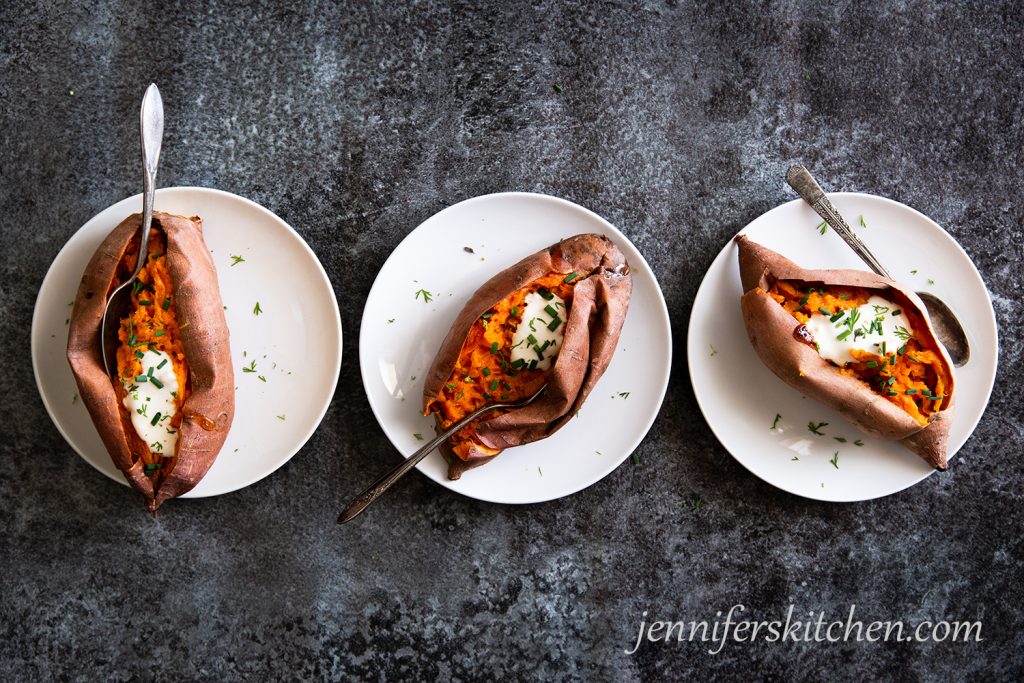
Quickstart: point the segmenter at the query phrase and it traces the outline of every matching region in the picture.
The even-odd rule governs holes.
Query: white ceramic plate
[[[934,471],[921,458],[898,444],[867,437],[837,414],[786,385],[764,367],[749,344],[738,305],[741,296],[736,245],[730,241],[712,263],[697,294],[692,311],[688,339],[688,358],[692,383],[701,410],[718,439],[741,464],[768,483],[795,494],[825,501],[860,501],[892,494],[919,482]],[[898,202],[861,193],[835,193],[828,196],[894,277],[916,291],[930,291],[948,303],[967,331],[971,349],[970,363],[957,371],[956,413],[950,435],[950,455],[956,453],[971,435],[986,407],[993,386],[997,362],[997,332],[993,309],[985,285],[970,259],[950,235],[926,216]],[[816,229],[822,221],[804,201],[795,199],[760,216],[741,231],[753,240],[779,252],[805,268],[867,268],[831,229],[821,236]],[[822,437],[810,433],[808,422],[828,422]],[[770,429],[776,413],[782,416],[775,430]],[[861,448],[852,444],[855,439],[863,440]],[[830,462],[838,451],[837,467]]]
[[[445,459],[436,451],[417,466],[424,474],[452,490],[477,499],[502,503],[534,503],[570,495],[601,479],[628,457],[645,436],[660,408],[667,385],[671,360],[671,334],[665,301],[650,267],[629,240],[607,221],[576,204],[550,196],[526,193],[500,193],[470,199],[445,209],[422,223],[399,244],[382,268],[370,292],[363,315],[360,336],[360,363],[363,382],[372,408],[386,435],[405,458],[423,445],[414,435],[433,434],[434,419],[421,416],[423,377],[459,311],[478,286],[503,269],[567,236],[587,232],[605,234],[615,241],[631,265],[634,281],[632,298],[616,354],[577,418],[546,440],[508,450],[490,463],[465,473],[459,481],[447,480]],[[432,293],[429,304],[415,293],[422,289]],[[382,471],[395,464],[390,460],[379,463]]]
[[[312,435],[332,399],[340,370],[342,339],[339,311],[334,293],[321,264],[305,242],[288,224],[258,204],[226,192],[204,188],[176,187],[156,191],[155,210],[202,217],[205,240],[213,255],[228,323],[237,391],[234,423],[222,451],[204,479],[184,497],[201,497],[228,493],[258,481],[288,461]],[[114,467],[80,399],[65,356],[70,306],[88,260],[102,240],[124,217],[141,210],[141,194],[106,208],[72,235],[51,266],[37,298],[32,327],[32,354],[35,377],[44,404],[58,429],[75,451],[104,474],[127,485],[123,475]],[[241,256],[245,261],[234,265],[231,255]],[[253,315],[258,301],[263,314]],[[255,361],[254,372],[242,372]]]

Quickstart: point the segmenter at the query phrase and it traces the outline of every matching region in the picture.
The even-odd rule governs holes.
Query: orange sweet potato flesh
[[[740,276],[744,293],[741,299],[742,316],[752,345],[763,363],[788,385],[838,411],[867,434],[884,439],[897,440],[937,469],[946,470],[948,433],[953,414],[954,367],[948,355],[936,339],[923,303],[916,294],[891,280],[860,270],[806,270],[766,247],[738,236]],[[819,355],[813,345],[801,341],[797,329],[818,306],[831,310],[854,308],[874,293],[897,303],[911,322],[913,336],[900,353],[890,353],[883,357],[865,352],[855,354],[857,361],[841,368]],[[923,390],[942,399],[925,401]],[[878,384],[887,381],[884,391]]]
[[[100,348],[101,321],[107,296],[132,273],[138,253],[141,218],[137,213],[119,224],[97,248],[83,275],[71,315],[67,355],[82,398],[110,456],[131,485],[145,497],[147,508],[154,513],[165,501],[191,490],[209,470],[226,438],[234,413],[234,383],[227,328],[212,258],[203,241],[201,220],[156,212],[154,216],[147,261],[138,278],[145,287],[134,292],[131,310],[119,329],[118,377],[133,377],[142,369],[134,353],[140,344],[171,356],[178,384],[177,413],[167,425],[178,430],[177,452],[170,457],[154,452],[137,435],[122,400],[126,394],[123,383],[106,375]]]
[[[608,238],[593,233],[573,236],[526,258],[488,280],[472,296],[457,317],[428,371],[423,396],[425,414],[434,414],[440,431],[486,403],[513,401],[533,395],[546,381],[549,388],[530,406],[487,414],[469,425],[440,448],[449,464],[449,479],[459,479],[465,471],[488,462],[505,449],[549,437],[576,414],[612,359],[631,297],[632,280],[629,266],[620,251]],[[543,288],[564,299],[567,311],[562,348],[549,370],[514,368],[509,364],[509,348],[528,294]]]

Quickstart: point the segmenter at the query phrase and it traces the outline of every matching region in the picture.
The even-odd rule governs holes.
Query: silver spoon
[[[875,273],[890,280],[894,280],[856,234],[827,197],[820,186],[806,168],[801,165],[792,165],[786,175],[787,182],[834,230]],[[921,298],[925,305],[939,341],[943,344],[955,366],[962,367],[970,360],[970,349],[968,339],[963,327],[949,307],[940,299],[931,293],[919,291],[915,293]]]
[[[504,408],[519,408],[528,405],[540,397],[546,388],[546,384],[530,397],[516,402],[491,404],[482,407],[470,413],[443,432],[438,434],[410,457],[379,479],[349,504],[339,516],[337,522],[341,524],[351,521],[443,442],[478,417],[487,412]]]
[[[152,220],[157,168],[160,154],[164,122],[162,99],[156,84],[149,84],[141,104],[140,119],[144,173],[144,185],[141,236],[137,261],[132,275],[113,292],[107,301],[101,324],[101,338],[103,360],[107,375],[117,377],[117,350],[119,346],[118,333],[120,322],[130,306],[132,289],[131,285],[147,260],[147,249]]]

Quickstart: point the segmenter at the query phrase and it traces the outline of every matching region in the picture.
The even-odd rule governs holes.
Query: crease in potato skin
[[[566,308],[564,315],[568,316],[571,307],[574,286],[581,278],[567,284],[565,273],[552,272],[518,289],[488,310],[472,327],[463,344],[453,371],[437,397],[427,405],[424,415],[437,414],[440,418],[440,430],[446,429],[464,416],[489,402],[500,401],[516,401],[531,395],[540,389],[551,370],[513,369],[510,365],[510,346],[514,334],[521,321],[527,295],[544,288],[564,300]],[[474,421],[449,440],[453,452],[462,460],[467,460],[471,447],[490,455],[500,452],[481,443],[476,432],[477,422],[489,420],[507,411],[497,410]],[[491,353],[491,347],[497,342],[497,353]]]
[[[930,336],[921,332],[927,326],[913,311],[913,307],[907,306],[903,312],[911,318],[913,335],[902,348],[881,355],[857,350],[850,351],[857,361],[838,368],[839,372],[857,378],[877,394],[899,407],[922,426],[928,425],[931,415],[942,410],[949,405],[951,398],[945,394],[950,383],[940,356],[936,349],[927,347]],[[802,325],[820,308],[832,311],[848,310],[865,304],[874,292],[865,288],[783,280],[776,280],[768,291],[757,288],[757,292],[775,300]],[[890,300],[903,305],[898,292],[892,290],[879,293]],[[927,399],[928,394],[941,397],[936,400]],[[808,342],[795,335],[803,344]]]
[[[179,430],[183,419],[182,406],[190,394],[189,369],[180,335],[172,278],[166,263],[166,239],[159,227],[153,226],[147,246],[147,261],[137,276],[140,285],[133,287],[130,314],[121,320],[118,335],[121,344],[117,353],[118,376],[120,380],[115,386],[123,428],[134,458],[141,462],[145,474],[153,482],[154,490],[169,476],[177,462],[176,453],[170,457],[152,451],[149,444],[140,437],[132,424],[131,414],[123,402],[135,377],[144,373],[142,362],[135,352],[146,353],[150,348],[163,352],[170,358],[179,388],[174,401],[176,410],[167,426]],[[117,282],[123,282],[130,276],[136,262],[141,239],[135,237],[125,252],[119,265]]]

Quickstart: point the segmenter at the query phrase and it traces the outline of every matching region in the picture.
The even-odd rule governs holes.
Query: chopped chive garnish
[[[154,377],[150,377],[150,379],[151,383],[155,385],[158,389],[160,389],[164,388],[164,386],[162,382],[158,379]]]
[[[837,340],[841,341],[847,339],[845,338],[849,337],[852,332],[853,331],[848,329],[843,332],[837,336]]]
[[[916,389],[910,388],[912,389],[907,389],[905,392],[906,395],[913,395],[917,393]]]
[[[149,381],[149,376],[145,374],[143,374],[135,377],[135,381],[138,382],[145,382]]]
[[[870,361],[866,362],[866,367],[871,368],[876,368],[878,367],[878,363],[874,361]]]
[[[897,396],[897,392],[890,389],[886,392],[888,396]]]
[[[516,360],[511,363],[511,367],[518,369],[523,367],[526,363],[525,359],[520,358]]]
[[[162,304],[162,309],[164,310],[168,310],[171,302],[170,298],[168,297],[169,298],[165,298]]]
[[[140,351],[136,350],[135,349],[134,354],[135,356],[141,359],[144,358],[144,353]]]
[[[499,346],[498,341],[497,343],[496,341],[491,343],[490,349],[490,353],[493,354],[497,354]]]
[[[164,358],[156,367],[157,369],[161,369],[168,361],[168,359]]]
[[[151,421],[151,425],[154,426],[159,422],[161,416],[161,412],[157,412]]]
[[[818,310],[820,312],[824,315],[827,316],[831,316],[832,312],[827,309],[823,307],[819,307]]]
[[[502,380],[501,385],[506,391],[510,391],[513,389],[512,388],[508,382]]]
[[[518,307],[514,306],[513,306],[510,311],[510,317],[514,317],[518,316]]]
[[[483,392],[482,396],[484,397],[482,398],[488,399],[492,398],[492,395],[487,392]]]
[[[534,350],[537,355],[539,360],[544,360],[544,357],[543,352],[539,347],[535,347]],[[530,362],[535,364],[535,360]]]
[[[148,369],[146,374],[151,378],[152,378],[154,370],[154,368],[152,367],[148,368]]]
[[[840,310],[839,311],[830,317],[830,322],[834,322],[833,323],[837,321],[844,316],[844,311]]]
[[[142,306],[148,306],[152,305],[153,302],[150,300],[142,300],[140,299],[138,303]]]
[[[531,360],[529,365],[529,369],[531,370],[535,370],[537,366],[538,361],[536,360]]]
[[[540,288],[537,293],[544,299],[549,301],[553,299],[554,295],[550,291],[545,288]]]
[[[499,380],[495,379],[493,379],[490,383],[489,388],[492,392],[493,391],[497,388],[499,384]]]
[[[573,271],[566,276],[562,281],[566,283],[570,283],[574,280],[579,277],[577,272]]]
[[[891,376],[886,380],[885,384],[888,386],[893,384],[896,378]]]
[[[558,316],[558,312],[549,303],[544,309],[547,314],[553,318],[555,318]]]
[[[166,334],[166,330],[164,329],[161,329],[154,331],[153,336],[156,337],[164,336]]]
[[[551,345],[551,341],[550,340],[546,340],[543,345],[542,344],[539,348],[542,352]]]
[[[847,294],[841,293],[838,295],[840,299],[845,300],[850,300],[851,297]]]
[[[485,368],[482,368],[482,373],[484,376],[488,376],[491,374],[491,370],[487,367],[483,367]]]
[[[491,312],[481,315],[481,318],[485,320],[486,320],[490,319],[493,315],[493,313],[489,313]]]
[[[554,331],[561,325],[562,321],[556,316],[547,326],[550,331]]]
[[[803,296],[802,298],[799,302],[799,307],[803,307],[808,302],[810,294]]]
[[[538,343],[535,337],[531,334],[527,337],[528,346],[536,346]]]
[[[898,316],[902,313],[901,309],[895,309],[897,310],[893,310],[891,314],[893,317]]]

